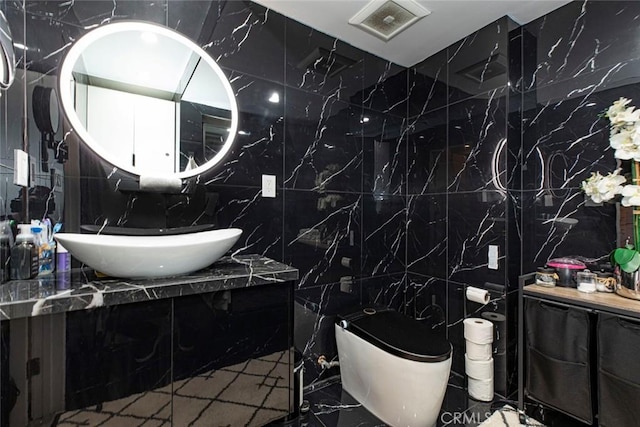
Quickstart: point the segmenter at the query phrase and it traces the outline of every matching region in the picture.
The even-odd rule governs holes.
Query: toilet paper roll
[[[493,328],[493,323],[485,319],[477,318],[468,318],[463,321],[464,327],[464,336],[465,340],[480,344],[492,343],[494,335]]]
[[[480,380],[486,380],[493,379],[494,373],[494,361],[492,357],[488,360],[471,360],[466,353],[465,355],[465,372],[468,377]]]
[[[466,296],[467,300],[481,304],[485,305],[489,302],[490,298],[489,292],[487,290],[469,286],[466,289]]]
[[[483,344],[478,344],[471,341],[465,341],[466,353],[470,360],[489,360],[492,356],[492,351],[493,349],[491,343]]]
[[[494,385],[492,379],[486,380],[480,380],[472,378],[468,378],[468,393],[471,398],[481,401],[487,402],[492,400],[494,395]]]
[[[491,321],[494,325],[494,347],[498,352],[502,352],[506,350],[507,336],[506,329],[506,316],[502,314],[498,313],[490,312],[484,312],[480,314],[483,319]]]

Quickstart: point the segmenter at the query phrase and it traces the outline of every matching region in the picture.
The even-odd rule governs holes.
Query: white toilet
[[[378,310],[367,308],[361,311],[337,318],[335,326],[336,339],[340,365],[342,388],[357,400],[368,410],[387,424],[394,427],[428,427],[435,426],[445,394],[451,368],[452,346],[446,339],[434,333],[430,326],[388,309]]]

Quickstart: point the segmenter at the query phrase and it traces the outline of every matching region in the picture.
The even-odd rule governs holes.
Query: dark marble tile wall
[[[460,309],[464,284],[483,287],[492,282],[505,286],[504,303],[497,309],[508,317],[508,336],[515,337],[517,277],[558,256],[581,256],[591,261],[604,260],[616,244],[616,205],[587,206],[579,184],[594,171],[611,172],[616,166],[608,140],[608,123],[600,114],[620,96],[637,100],[640,52],[637,21],[640,6],[633,2],[580,1],[571,3],[518,29],[505,17],[409,69],[409,123],[407,169],[407,266],[409,273],[426,277],[424,281],[440,281],[447,294],[446,305],[449,339],[463,352],[459,319],[470,314]],[[487,270],[487,250],[489,244],[499,246],[499,270]],[[514,366],[515,351],[510,347],[509,370]],[[454,369],[462,368],[459,360],[454,362]]]
[[[410,69],[409,74],[409,129],[407,149],[407,206],[408,216],[407,239],[407,270],[411,278],[409,290],[417,296],[408,303],[418,319],[421,312],[441,311],[449,340],[454,344],[454,372],[464,373],[464,355],[463,318],[480,314],[465,305],[464,291],[467,285],[485,288],[489,282],[505,290],[509,280],[508,260],[505,254],[509,251],[508,230],[509,214],[508,183],[513,173],[508,167],[508,119],[511,113],[510,83],[513,71],[510,64],[513,22],[505,17],[481,29]],[[498,269],[488,269],[488,252],[490,244],[499,247]],[[496,293],[497,300],[504,300],[506,291]],[[504,315],[506,306],[502,303],[497,310]]]
[[[333,308],[333,299],[403,308],[405,304],[406,236],[407,201],[406,155],[408,94],[406,69],[376,57],[249,1],[117,1],[38,2],[1,2],[10,12],[15,32],[21,35],[26,21],[26,43],[33,47],[22,62],[29,71],[55,80],[58,67],[71,43],[95,26],[129,18],[166,25],[188,36],[215,58],[231,82],[239,108],[239,132],[232,149],[220,166],[198,178],[203,185],[191,197],[124,194],[116,190],[127,178],[79,145],[79,173],[66,176],[77,185],[68,189],[66,210],[79,218],[76,224],[104,224],[137,227],[185,226],[194,223],[215,223],[220,227],[240,227],[244,232],[233,252],[262,254],[300,269],[299,291],[306,323],[311,312],[314,326],[309,333],[295,335],[298,349],[306,353],[311,381],[322,371],[314,361],[324,352],[329,359],[335,356],[332,331],[325,327],[328,318],[348,308],[344,303]],[[19,142],[22,94],[19,86],[9,100],[12,110],[7,123]],[[262,198],[261,175],[276,175],[277,198]],[[2,145],[2,161],[12,162],[12,147]],[[72,147],[79,143],[70,135],[65,135]],[[280,102],[267,101],[273,93],[278,94]],[[34,133],[31,144],[36,147],[39,134]],[[70,222],[66,231],[74,231]],[[39,156],[37,148],[30,153]]]
[[[527,273],[551,258],[578,254],[590,260],[605,259],[616,244],[616,205],[588,206],[580,189],[580,182],[596,171],[603,173],[613,171],[617,165],[608,142],[608,120],[600,114],[619,97],[631,98],[634,105],[639,105],[640,100],[637,83],[640,75],[640,29],[637,24],[640,7],[636,2],[616,1],[587,1],[571,3],[523,27],[523,78],[521,84],[516,86],[523,99],[522,136],[522,191],[517,202],[521,208],[522,256],[522,270]]]

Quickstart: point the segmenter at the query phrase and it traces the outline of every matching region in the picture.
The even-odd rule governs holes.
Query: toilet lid
[[[433,331],[430,325],[416,320],[392,310],[378,310],[366,309],[353,315],[343,317],[347,322],[347,330],[388,352],[396,356],[411,360],[423,362],[438,362],[446,360],[451,356],[452,346],[443,336]]]

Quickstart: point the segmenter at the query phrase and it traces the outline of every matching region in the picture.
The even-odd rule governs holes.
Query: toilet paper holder
[[[464,316],[468,317],[473,314],[484,311],[500,311],[501,306],[504,306],[505,302],[505,286],[498,284],[489,282],[485,282],[483,287],[489,294],[489,302],[485,305],[470,301],[466,297],[467,288],[472,287],[471,285],[465,285],[463,291],[465,303],[464,306]]]

